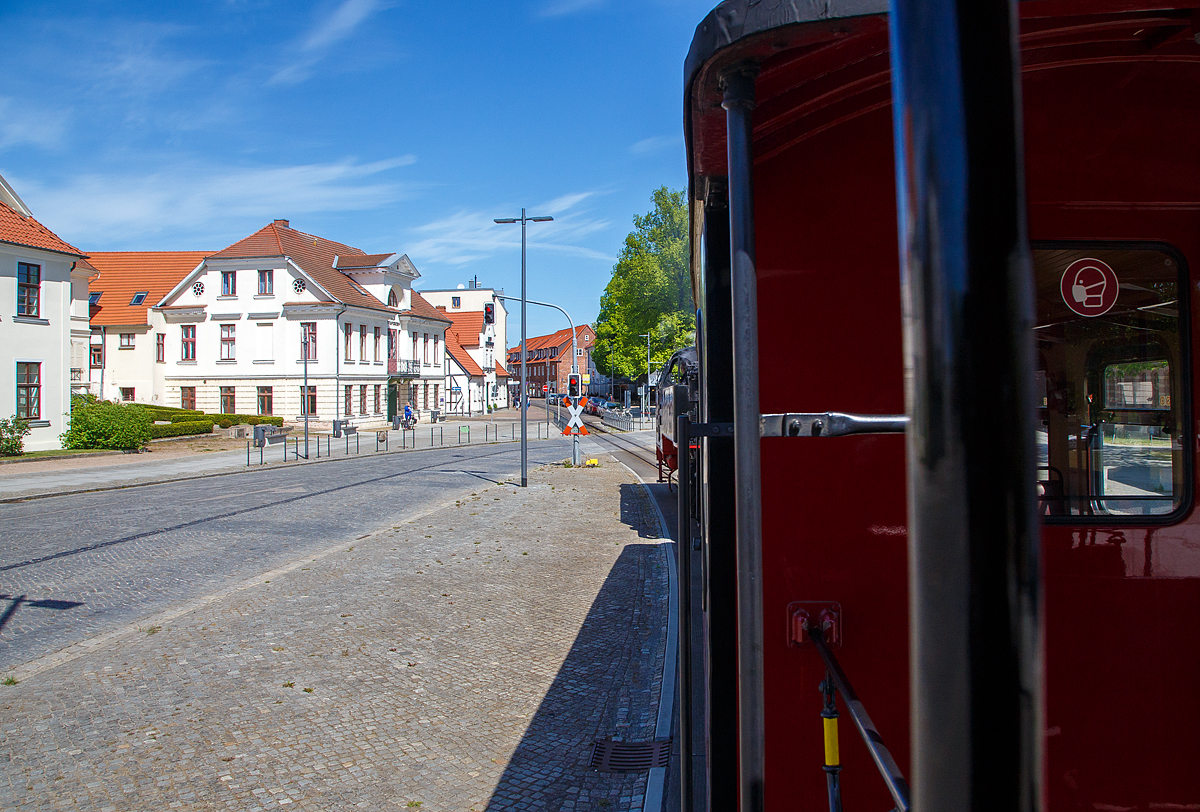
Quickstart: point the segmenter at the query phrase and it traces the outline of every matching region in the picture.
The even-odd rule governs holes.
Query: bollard
[[[248,439],[247,444],[247,466],[249,467],[251,463],[250,458],[250,443]]]
[[[317,435],[317,456],[316,454],[317,459],[320,459],[320,435]]]

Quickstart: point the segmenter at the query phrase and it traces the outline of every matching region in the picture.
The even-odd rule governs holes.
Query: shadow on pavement
[[[664,545],[640,544],[625,547],[605,580],[563,664],[532,719],[487,804],[487,810],[625,810],[642,807],[647,773],[601,773],[588,769],[595,740],[610,737],[627,741],[653,741],[665,642],[668,584]],[[622,520],[626,513],[626,489],[638,486],[622,486]]]

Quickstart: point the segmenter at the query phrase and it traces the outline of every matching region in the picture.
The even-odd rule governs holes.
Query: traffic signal
[[[484,324],[493,324],[495,320],[495,303],[485,303],[484,308]]]
[[[582,375],[579,373],[570,373],[568,377],[568,395],[573,398],[578,397],[582,394]]]

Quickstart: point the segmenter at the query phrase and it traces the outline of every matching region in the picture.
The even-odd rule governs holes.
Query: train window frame
[[[1068,250],[1077,251],[1100,250],[1158,251],[1168,256],[1175,263],[1179,310],[1179,387],[1184,399],[1180,406],[1180,433],[1183,450],[1181,486],[1178,503],[1170,513],[1133,515],[1106,514],[1100,515],[1039,515],[1040,522],[1045,526],[1094,527],[1117,526],[1165,526],[1177,524],[1185,520],[1193,510],[1196,445],[1193,422],[1192,337],[1191,312],[1192,290],[1189,268],[1185,255],[1178,247],[1163,241],[1099,240],[1035,240],[1030,242],[1034,289],[1036,294],[1037,278],[1032,259],[1032,250]],[[1117,355],[1104,361],[1102,367],[1124,362]]]

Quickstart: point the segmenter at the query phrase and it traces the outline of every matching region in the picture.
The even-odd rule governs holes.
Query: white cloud
[[[344,0],[334,12],[314,25],[298,46],[300,53],[290,64],[284,66],[271,77],[268,84],[297,84],[310,77],[316,64],[322,59],[330,48],[353,34],[364,21],[384,7],[382,0]]]
[[[237,168],[177,167],[137,177],[93,174],[75,176],[59,187],[19,178],[11,180],[40,220],[62,237],[82,247],[124,245],[158,235],[169,235],[174,243],[203,239],[202,248],[215,248],[213,235],[244,228],[246,222],[307,214],[371,210],[411,195],[411,187],[381,177],[385,172],[414,163],[413,155],[366,163],[349,160],[331,163],[243,169]]]
[[[605,0],[552,0],[543,6],[538,15],[544,17],[553,17],[562,16],[578,12],[602,4]]]
[[[501,206],[492,211],[463,210],[412,229],[419,239],[405,250],[422,261],[456,266],[485,259],[520,247],[519,225],[493,223],[497,212],[504,214],[506,209]],[[609,228],[609,221],[590,217],[584,212],[570,212],[574,207],[595,194],[595,191],[565,195],[547,203],[527,210],[531,217],[552,214],[555,218],[553,222],[530,224],[527,234],[528,245],[537,250],[609,262],[616,261],[612,255],[588,246],[584,238]]]
[[[40,147],[53,147],[61,142],[68,114],[63,111],[51,111],[28,106],[9,97],[0,97],[0,148],[23,144],[30,144]]]
[[[642,156],[654,154],[668,148],[682,145],[682,136],[676,135],[664,136],[655,136],[641,140],[633,144],[629,148],[629,152],[635,155]]]

